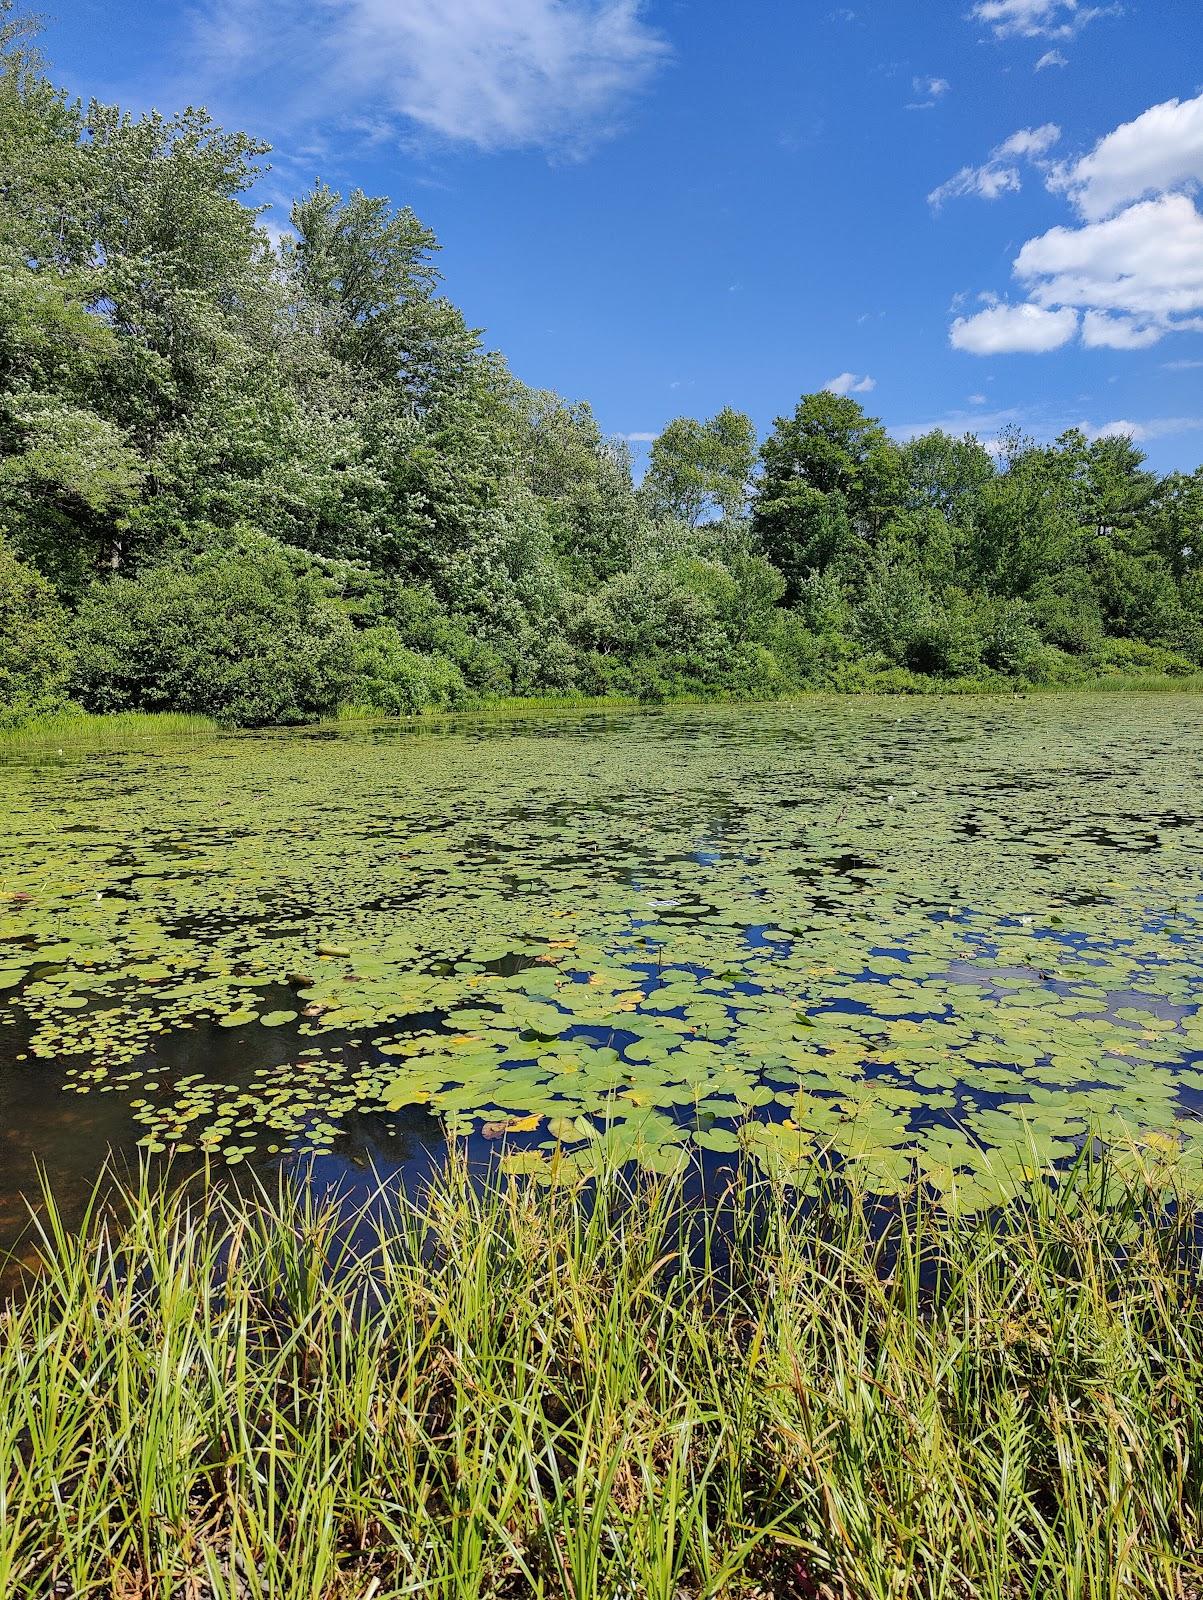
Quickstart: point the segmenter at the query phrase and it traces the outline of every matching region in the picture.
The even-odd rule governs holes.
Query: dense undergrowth
[[[359,1214],[289,1190],[247,1193],[140,1185],[92,1204],[78,1232],[46,1201],[34,1243],[36,1269],[5,1312],[0,1347],[0,1589],[6,1596],[275,1597],[552,1597],[576,1600],[967,1597],[1189,1597],[1203,1581],[1203,1324],[1194,1200],[1138,1161],[1085,1160],[1056,1187],[1023,1179],[1008,1211],[959,1221],[921,1203],[888,1212],[816,1169],[799,1192],[743,1170],[699,1207],[683,1181],[611,1174],[594,1187],[489,1180],[482,1189],[455,1159],[419,1200],[380,1194]]]

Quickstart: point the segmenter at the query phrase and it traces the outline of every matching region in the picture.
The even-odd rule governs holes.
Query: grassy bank
[[[747,700],[728,694],[674,694],[658,702],[622,695],[593,696],[572,694],[486,698],[466,708],[427,708],[401,720],[412,724],[433,723],[466,716],[501,718],[535,712],[640,709],[651,705],[796,704],[818,696],[844,695],[850,698],[882,696],[957,696],[1071,695],[1086,693],[1203,693],[1203,673],[1186,677],[1163,675],[1102,676],[1060,685],[1028,685],[1001,679],[990,681],[921,679],[912,675],[881,675],[854,689],[826,688],[799,689],[773,702]],[[108,716],[65,710],[11,727],[0,726],[0,757],[7,753],[54,751],[60,748],[129,748],[175,737],[198,737],[221,731],[220,724],[206,717],[180,713],[122,713]],[[388,722],[396,719],[371,707],[348,705],[327,726]]]
[[[76,710],[68,710],[32,719],[14,727],[0,727],[0,756],[9,751],[52,749],[69,746],[124,747],[134,744],[152,744],[165,738],[206,735],[217,730],[217,724],[209,718],[181,713],[123,713],[111,715],[95,715]]]
[[[480,1194],[455,1165],[419,1203],[379,1203],[350,1230],[339,1210],[278,1195],[165,1194],[145,1186],[111,1213],[97,1203],[77,1236],[50,1207],[41,1226],[38,1274],[6,1314],[0,1341],[0,1594],[167,1597],[547,1597],[595,1600],[787,1597],[1063,1597],[1197,1596],[1203,1568],[1203,1317],[1192,1205],[1173,1206],[1149,1176],[1086,1164],[1055,1194],[1035,1184],[1009,1218],[957,1223],[930,1209],[887,1224],[865,1200],[815,1176],[809,1201],[746,1175],[704,1211],[688,1210],[676,1181],[607,1179],[596,1193],[495,1182]]]

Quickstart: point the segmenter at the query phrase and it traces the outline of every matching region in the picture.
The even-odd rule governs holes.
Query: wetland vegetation
[[[48,79],[28,23],[0,0],[0,1247],[0,1594],[28,1600],[401,1600],[954,1600],[1194,1598],[1203,1593],[1199,1399],[1203,1072],[1203,472],[1155,475],[1128,437],[894,439],[848,395],[806,394],[763,441],[738,411],[669,423],[642,479],[585,405],[524,387],[440,292],[433,236],[409,209],[316,186],[275,239],[248,198],[267,148],[193,110],[171,118],[75,104]]]
[[[1155,1168],[1081,1165],[1057,1193],[1035,1184],[1020,1215],[960,1221],[921,1203],[890,1215],[812,1166],[789,1189],[743,1169],[699,1205],[677,1179],[605,1173],[587,1193],[574,1176],[548,1188],[500,1178],[482,1192],[454,1161],[419,1201],[377,1196],[360,1215],[286,1188],[241,1196],[144,1186],[76,1232],[51,1208],[42,1221],[39,1277],[5,1321],[0,1348],[0,1584],[6,1596],[387,1597],[578,1600],[862,1600],[1196,1595],[1200,1583],[1203,1322],[1191,1199]]]

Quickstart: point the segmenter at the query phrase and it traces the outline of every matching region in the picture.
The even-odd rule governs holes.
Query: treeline
[[[762,444],[741,413],[673,421],[654,443],[646,479],[636,487],[626,446],[604,436],[589,408],[523,386],[440,292],[436,240],[409,209],[319,186],[292,207],[290,233],[274,242],[248,199],[267,147],[192,110],[169,118],[74,102],[47,78],[28,23],[0,0],[0,720],[12,722],[74,702],[92,711],[180,709],[245,724],[306,720],[356,705],[394,713],[532,693],[774,695],[804,686],[916,689],[1008,681],[1067,682],[1122,671],[1190,673],[1203,663],[1203,474],[1155,476],[1129,439],[1066,434],[1051,447],[1011,436],[997,458],[975,440],[936,432],[900,445],[850,397],[810,393]]]

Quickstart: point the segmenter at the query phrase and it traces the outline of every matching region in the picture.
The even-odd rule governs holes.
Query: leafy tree
[[[762,473],[753,501],[753,524],[767,556],[786,576],[789,598],[795,598],[808,571],[821,571],[845,554],[854,541],[867,548],[901,498],[903,482],[899,450],[877,420],[868,417],[855,399],[826,391],[803,396],[792,417],[778,419],[761,452]]]
[[[903,503],[909,511],[934,511],[953,525],[964,525],[972,520],[980,491],[995,475],[997,469],[993,457],[972,434],[959,438],[937,429],[910,440],[900,448],[900,462],[903,481]]]
[[[704,423],[684,416],[669,423],[652,444],[648,471],[643,485],[644,497],[654,517],[674,517],[690,527],[715,516],[735,519],[745,512],[756,455],[756,432],[749,416],[727,407]]]
[[[356,374],[368,376],[397,389],[408,404],[421,409],[445,392],[477,354],[477,335],[467,328],[459,311],[435,293],[440,279],[431,259],[440,246],[409,207],[394,211],[387,200],[355,190],[347,199],[323,184],[292,207],[291,220],[296,239],[285,238],[280,248],[293,293],[293,314],[311,329],[322,347]]]

